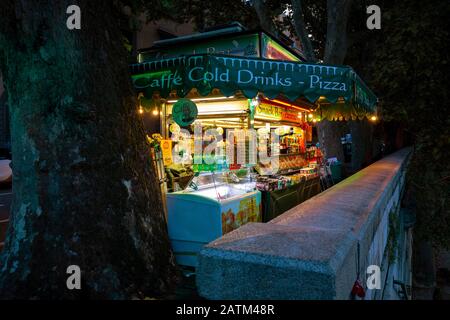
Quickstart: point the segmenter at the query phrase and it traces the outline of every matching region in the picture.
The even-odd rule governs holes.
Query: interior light
[[[276,99],[274,99],[270,101],[272,101],[286,106],[299,110],[304,111],[308,111],[310,110],[291,104],[292,103],[287,103],[283,101]]]
[[[370,119],[370,120],[375,121],[377,120],[377,117],[376,116],[372,116]]]
[[[194,102],[201,101],[208,101],[221,100],[225,100],[235,98],[235,96],[232,96],[228,97],[213,97],[197,98],[189,99]],[[177,102],[179,100],[169,100],[166,102],[172,104]]]
[[[152,113],[154,116],[157,116],[159,113],[157,108],[155,108]]]
[[[144,112],[143,108],[142,107],[141,105],[138,110],[139,115],[140,114],[143,114]]]
[[[259,102],[257,99],[251,99],[250,105],[253,107],[254,107],[258,106]]]

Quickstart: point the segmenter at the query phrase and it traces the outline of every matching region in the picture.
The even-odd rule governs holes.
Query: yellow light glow
[[[284,102],[285,101],[278,100],[276,99],[271,100],[273,101],[280,104],[290,107],[291,107],[298,110],[305,111],[309,111],[309,110],[292,104]]]
[[[197,103],[198,113],[200,115],[216,115],[235,114],[240,113],[247,114],[247,104],[242,100],[238,101],[234,101],[218,102],[217,101],[201,102]]]
[[[206,101],[223,100],[232,99],[236,97],[234,96],[227,97],[224,96],[220,97],[211,97],[197,98],[189,99],[194,102],[201,101]],[[167,103],[172,104],[177,102],[179,100],[168,100]]]
[[[317,121],[317,119],[313,119],[313,123],[316,123]]]
[[[298,118],[302,118],[302,113],[300,111],[298,114]]]
[[[157,116],[159,113],[157,109],[154,109],[152,113],[154,116]]]
[[[369,119],[372,121],[376,121],[377,119],[377,117],[375,116],[373,116]]]
[[[257,115],[256,114],[255,119],[260,120],[276,121],[279,121],[280,119],[276,117],[265,116],[261,115]]]
[[[138,112],[139,114],[143,114],[144,112],[143,108],[141,107],[139,107]]]
[[[308,116],[308,118],[311,118],[309,119],[313,118],[313,114],[311,112]]]

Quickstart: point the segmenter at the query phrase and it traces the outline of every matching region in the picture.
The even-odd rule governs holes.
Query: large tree
[[[375,46],[372,68],[374,83],[381,94],[381,105],[385,121],[401,123],[399,127],[411,137],[415,146],[408,172],[408,187],[411,194],[410,205],[417,215],[417,221],[414,231],[415,250],[413,262],[416,283],[426,286],[434,286],[435,275],[434,270],[433,247],[450,249],[450,167],[447,162],[450,157],[450,118],[448,109],[449,93],[448,87],[450,55],[447,48],[449,40],[448,18],[450,14],[450,3],[446,1],[432,0],[428,1],[412,0],[400,0],[392,4],[386,1],[382,22],[382,32],[378,40],[384,46]]]
[[[54,1],[46,0],[33,1],[1,0],[0,5],[0,65],[8,94],[11,117],[13,184],[13,202],[9,229],[0,262],[0,298],[127,298],[157,295],[167,290],[173,279],[174,263],[168,240],[159,187],[151,162],[143,128],[136,112],[136,102],[127,67],[127,56],[119,29],[120,11],[111,1],[101,0]],[[74,3],[81,8],[81,30],[69,30],[66,26],[66,8]],[[66,286],[67,268],[70,264],[81,267],[81,290],[68,290]]]

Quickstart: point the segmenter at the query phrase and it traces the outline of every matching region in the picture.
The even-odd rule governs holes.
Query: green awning
[[[166,99],[172,91],[176,91],[178,97],[184,97],[195,87],[202,97],[210,94],[213,89],[219,89],[224,96],[232,96],[239,90],[248,98],[254,98],[260,92],[270,99],[274,99],[282,95],[293,102],[302,96],[313,103],[317,103],[322,111],[322,118],[334,119],[343,118],[354,118],[375,114],[377,98],[350,67],[272,60],[256,58],[243,58],[220,55],[204,54],[184,56],[130,65],[130,69],[134,86],[138,92],[143,92],[145,97],[152,98],[155,93]]]

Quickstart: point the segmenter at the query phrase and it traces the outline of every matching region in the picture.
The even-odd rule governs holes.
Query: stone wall
[[[365,299],[401,299],[404,295],[401,289],[410,284],[410,273],[411,231],[403,225],[400,210],[405,181],[405,173],[411,149],[402,149],[362,170],[333,187],[290,210],[268,223],[250,223],[205,246],[199,256],[199,266],[197,270],[197,285],[200,296],[210,299],[352,299],[351,290],[358,276],[364,286],[368,277],[366,273],[368,265],[376,265],[381,268],[380,289],[366,289]]]

